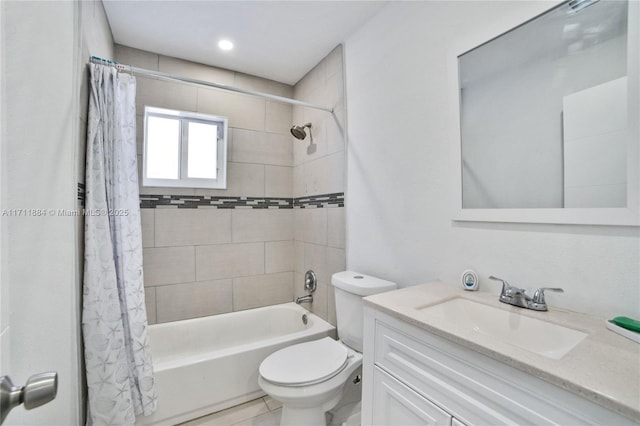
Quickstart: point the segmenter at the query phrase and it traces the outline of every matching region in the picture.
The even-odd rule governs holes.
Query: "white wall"
[[[552,5],[547,2],[393,2],[348,39],[345,46],[348,128],[347,205],[347,268],[397,281],[402,287],[439,279],[456,284],[464,268],[473,268],[480,274],[482,290],[498,295],[500,285],[486,279],[491,273],[528,289],[544,286],[564,287],[566,293],[548,295],[549,305],[604,316],[621,315],[640,316],[640,232],[638,228],[626,227],[470,223],[452,222],[454,200],[452,147],[454,143],[448,84],[447,56],[456,40],[472,33],[488,38],[496,32],[529,19]]]
[[[77,84],[78,10],[74,2],[2,2],[3,13],[2,32],[3,124],[4,164],[3,189],[6,202],[3,209],[43,209],[47,214],[36,213],[4,217],[6,245],[3,254],[3,285],[10,285],[11,302],[9,309],[11,370],[1,374],[10,374],[15,384],[23,384],[31,374],[52,370],[59,372],[58,396],[54,401],[36,410],[27,411],[22,407],[13,410],[5,424],[78,424],[82,423],[78,336],[80,321],[78,309],[79,291],[76,279],[76,230],[74,217],[55,216],[50,209],[74,209],[76,205],[75,145],[77,140],[78,89]]]

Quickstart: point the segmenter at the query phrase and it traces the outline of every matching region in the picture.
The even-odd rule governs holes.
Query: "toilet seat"
[[[262,362],[259,368],[259,373],[263,379],[274,384],[284,386],[306,386],[326,381],[340,373],[348,364],[350,354],[346,346],[328,337],[321,339],[289,346],[270,355]]]

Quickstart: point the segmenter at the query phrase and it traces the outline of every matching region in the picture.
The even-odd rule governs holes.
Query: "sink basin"
[[[449,323],[500,341],[535,353],[553,359],[560,359],[585,338],[587,334],[573,329],[522,315],[516,312],[497,308],[461,298],[455,298],[444,302],[419,309],[419,310],[432,317],[440,318]]]

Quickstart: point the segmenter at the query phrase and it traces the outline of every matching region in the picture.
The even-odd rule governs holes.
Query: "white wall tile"
[[[230,155],[233,161],[247,163],[264,163],[263,158],[263,154],[265,150],[266,140],[266,135],[264,132],[244,129],[239,129],[233,128],[234,138],[234,145],[230,151]]]
[[[275,241],[280,240],[293,240],[293,229],[292,225],[293,209],[234,209],[232,215],[232,236],[233,242]]]
[[[141,68],[158,71],[158,64],[159,58],[157,54],[150,52],[116,44],[115,47],[115,60],[124,64],[131,65]]]
[[[177,58],[159,55],[159,71],[162,72],[220,84],[233,86],[234,82],[234,72],[229,70],[183,60]]]
[[[322,61],[325,69],[325,78],[329,79],[336,74],[343,74],[343,45],[339,45],[331,51]]]
[[[142,232],[142,241],[143,247],[154,247],[155,243],[155,209],[148,209],[140,209]]]
[[[202,113],[215,115],[226,116],[229,120],[229,126],[236,128],[256,130],[263,131],[265,127],[265,114],[266,104],[264,99],[240,94],[225,92],[213,89],[197,88],[197,111]]]
[[[305,283],[304,278],[305,272],[299,272],[295,271],[294,276],[293,287],[294,299],[308,294],[307,290],[304,287]],[[310,305],[306,304],[301,305],[301,306],[308,309]]]
[[[281,273],[238,278],[233,279],[233,299],[234,311],[276,304],[289,302],[293,300],[293,272]]]
[[[144,106],[148,106],[188,111],[192,112],[196,111],[196,88],[187,84],[163,81],[147,77],[137,76],[136,109],[138,113],[144,114]]]
[[[205,189],[194,189],[195,195],[216,196],[239,196],[260,197],[264,196],[264,165],[260,164],[239,163],[229,162],[227,165],[227,183],[228,185],[226,190]]]
[[[330,282],[330,278],[327,273],[327,247],[324,245],[306,243],[304,250],[304,270],[313,270],[315,273],[319,283],[325,283]]]
[[[306,188],[308,194],[322,194],[344,192],[344,152],[338,152],[311,162],[306,164],[305,175]]]
[[[265,130],[269,132],[287,135],[290,135],[290,131],[293,121],[293,107],[291,105],[278,102],[266,101],[266,115]]]
[[[270,133],[258,132],[248,130],[234,129],[234,141],[232,154],[233,162],[254,163],[285,166],[291,166],[292,162],[292,136]]]
[[[140,186],[139,190],[141,195],[174,195],[178,196],[181,195],[195,195],[197,189],[191,188],[181,188],[159,187],[146,187],[142,185],[140,179]]]
[[[285,84],[251,75],[236,72],[234,85],[237,87],[285,97],[292,97],[293,93],[293,87]]]
[[[195,264],[194,247],[181,247],[145,248],[143,251],[143,257],[144,279],[145,286],[152,286],[195,281]]]
[[[278,241],[276,242],[269,242],[265,243],[265,273],[289,272],[294,270],[294,241]]]
[[[335,288],[331,284],[327,288],[327,316],[326,320],[331,324],[337,327],[336,307],[335,304]]]
[[[302,273],[306,272],[305,268],[304,259],[304,248],[305,244],[303,241],[296,239],[294,242],[294,269],[296,273]]]
[[[157,311],[157,322],[160,323],[223,313],[232,311],[232,279],[225,280],[205,281],[186,283],[156,287]]]
[[[344,207],[340,207],[336,208],[327,208],[328,236],[328,246],[332,247],[341,248],[345,248],[345,230],[346,232]]]
[[[155,220],[155,247],[169,246],[202,245],[225,243],[231,242],[231,211],[225,209],[209,208],[186,209],[174,208],[156,209]]]
[[[330,154],[338,152],[343,151],[345,147],[345,133],[337,114],[333,114],[325,120],[326,131],[327,147],[327,153]]]
[[[227,195],[249,196],[258,197],[264,196],[264,166],[260,164],[247,164],[235,163],[228,163],[228,182]]]
[[[149,325],[157,323],[156,306],[156,287],[147,287],[144,289],[145,295],[145,306],[147,314],[147,319]]]
[[[325,89],[323,92],[322,99],[323,104],[333,107],[342,102],[344,93],[344,82],[342,72],[337,72],[331,76],[326,80]]]
[[[304,164],[300,164],[293,167],[293,197],[296,198],[304,196],[308,194],[306,190],[306,182],[304,173],[306,165]]]
[[[315,310],[325,318],[331,315],[326,282],[330,281],[329,271],[342,264],[340,254],[344,250],[332,251],[325,245],[344,247],[344,209],[259,210],[241,209],[230,210],[157,208],[144,213],[145,235],[145,246],[165,246],[154,250],[175,250],[176,271],[163,263],[170,251],[145,251],[145,273],[149,269],[147,284],[156,285],[153,295],[158,306],[158,322],[208,314],[206,291],[214,291],[205,284],[233,278],[235,310],[293,300],[293,269],[300,273],[299,288],[303,287],[302,272],[315,268],[320,273],[323,288],[317,292]],[[153,103],[158,106],[226,116],[230,119],[229,140],[228,188],[224,190],[181,188],[141,188],[141,194],[290,197],[343,191],[344,181],[343,118],[316,111],[211,89],[196,89],[186,93],[179,87],[164,88],[167,83],[145,78],[138,90],[142,97],[139,103]],[[121,56],[143,67],[285,96],[292,96],[295,88],[271,81],[133,49],[120,47]],[[312,102],[323,103],[334,98],[343,105],[340,89],[342,55],[340,46],[311,71],[296,89],[296,95]],[[302,124],[312,120],[315,151],[307,153],[308,141],[294,141],[288,131],[296,118]],[[139,152],[142,147],[142,110],[139,110]],[[190,265],[181,249],[191,250],[191,278],[186,271]],[[190,299],[202,299],[202,304],[191,307]],[[294,168],[294,146],[296,147],[299,166]]]
[[[309,310],[323,319],[327,320],[328,304],[328,288],[327,284],[323,283],[318,283],[316,290],[313,294],[313,302],[309,305]]]
[[[326,283],[331,283],[331,278],[333,274],[346,270],[346,261],[345,250],[331,247],[327,247],[326,252],[326,271],[328,278]]]
[[[293,197],[293,168],[286,166],[265,166],[265,197],[284,197],[289,198]]]
[[[241,243],[239,244],[228,244],[204,246],[196,246],[196,281],[258,275],[264,273],[264,243]]]
[[[294,231],[295,239],[306,242],[323,245],[327,244],[327,208],[318,208],[314,209],[294,209]]]

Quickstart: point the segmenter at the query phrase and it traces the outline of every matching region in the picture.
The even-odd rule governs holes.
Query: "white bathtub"
[[[329,336],[335,337],[335,328],[320,318],[293,303],[272,306],[200,318],[148,326],[158,397],[157,411],[151,416],[137,418],[137,425],[173,425],[242,403],[264,395],[258,384],[258,367],[264,358],[275,351],[293,344]],[[302,323],[306,314],[307,324]]]

